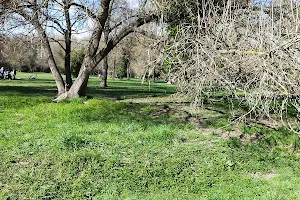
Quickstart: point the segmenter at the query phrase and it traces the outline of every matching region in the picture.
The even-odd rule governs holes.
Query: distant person
[[[12,78],[11,71],[4,71],[4,79],[7,78],[10,80],[12,80]]]
[[[101,73],[99,73],[98,76],[98,78],[103,79],[104,77],[105,76]]]
[[[3,79],[4,77],[4,67],[1,67],[0,70],[0,78]]]
[[[16,78],[16,69],[13,69],[12,72],[13,80],[17,79]]]
[[[4,71],[3,75],[4,79],[8,78],[8,71]]]

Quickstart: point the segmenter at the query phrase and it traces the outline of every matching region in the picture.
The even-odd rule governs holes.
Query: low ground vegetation
[[[169,95],[175,92],[175,86],[159,83],[150,83],[141,87],[140,80],[111,80],[109,89],[99,89],[99,79],[95,77],[90,78],[90,93],[93,98],[67,100],[58,104],[51,102],[56,93],[55,83],[49,74],[37,74],[35,80],[28,80],[29,74],[18,73],[21,80],[10,81],[0,80],[1,93],[0,98],[0,199],[300,199],[299,183],[300,163],[299,150],[300,146],[299,137],[285,129],[270,129],[261,125],[245,123],[233,124],[229,123],[230,115],[226,110],[226,104],[219,105],[207,103],[198,111],[182,103],[171,103]],[[144,101],[141,97],[151,97]]]

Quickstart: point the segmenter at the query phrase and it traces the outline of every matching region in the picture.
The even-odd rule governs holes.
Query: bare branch
[[[158,19],[157,15],[153,14],[154,15],[148,15],[144,17],[138,18],[136,21],[132,22],[127,26],[121,29],[118,34],[109,40],[106,47],[99,52],[94,59],[95,61],[95,63],[99,63],[103,57],[105,57],[120,41],[128,35],[136,30],[136,28],[137,28],[148,22],[153,21],[156,19]]]

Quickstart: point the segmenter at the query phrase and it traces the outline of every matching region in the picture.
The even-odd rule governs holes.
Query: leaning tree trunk
[[[57,88],[58,88],[58,95],[65,93],[65,85],[62,77],[56,64],[50,45],[45,32],[43,29],[38,29],[40,37],[42,40],[42,44],[46,54],[47,55],[48,65],[55,80]]]
[[[44,28],[42,24],[39,20],[39,10],[34,6],[32,10],[34,14],[32,16],[24,11],[25,10],[18,10],[15,12],[22,16],[35,27],[42,42],[42,45],[45,50],[45,55],[46,53],[48,65],[55,80],[58,91],[58,96],[59,96],[65,93],[65,86],[64,81],[56,64],[51,47],[49,41],[48,37]],[[36,5],[36,0],[35,3],[34,5]]]
[[[75,81],[72,85],[70,89],[66,92],[57,97],[57,98],[53,101],[58,102],[64,99],[70,98],[74,98],[84,96],[86,96],[87,83],[88,83],[89,76],[96,66],[106,57],[108,53],[114,47],[110,46],[110,47],[105,50],[107,51],[103,51],[93,58],[92,59],[89,55],[85,57],[82,65],[78,75]]]
[[[57,88],[58,88],[58,96],[65,93],[66,92],[65,87],[64,81],[58,68],[55,61],[51,47],[49,41],[48,37],[45,31],[42,26],[39,22],[37,15],[34,15],[34,17],[32,19],[25,14],[24,13],[24,18],[26,19],[30,19],[32,24],[36,29],[42,42],[42,45],[45,50],[45,55],[46,53],[48,65],[55,80]]]
[[[105,88],[107,87],[108,70],[108,56],[105,56],[102,61],[102,79],[100,83],[100,87]],[[110,27],[105,27],[105,31],[103,32],[104,36],[104,41],[106,45],[108,42],[109,33],[108,28]]]
[[[61,95],[57,98],[54,100],[58,102],[63,99],[68,98],[72,98],[76,97],[85,96],[86,94],[86,90],[89,77],[92,71],[97,65],[108,53],[113,47],[113,46],[107,49],[107,51],[101,51],[97,53],[97,52],[99,48],[99,43],[101,39],[102,34],[104,30],[103,28],[105,25],[107,18],[109,14],[108,12],[110,3],[110,0],[103,0],[100,4],[100,8],[97,14],[98,19],[94,24],[94,29],[93,33],[89,42],[87,53],[85,57],[82,65],[79,72],[78,76],[75,81],[72,85],[69,91]]]
[[[66,94],[68,98],[72,98],[76,97],[85,96],[86,92],[86,89],[88,80],[90,73],[88,68],[83,69],[85,70],[80,71],[79,75],[78,76],[70,89]]]
[[[86,56],[84,60],[83,64],[75,81],[72,85],[70,89],[64,94],[59,96],[55,101],[59,101],[66,98],[72,98],[77,97],[86,96],[86,90],[89,77],[96,64],[92,61],[94,60],[88,56]]]

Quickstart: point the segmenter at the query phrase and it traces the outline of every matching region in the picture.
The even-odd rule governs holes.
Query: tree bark
[[[108,67],[108,60],[107,56],[103,58],[102,63],[102,79],[100,83],[100,87],[104,88],[108,87],[107,83]]]
[[[68,91],[72,85],[72,81],[71,68],[70,64],[71,58],[71,43],[69,40],[68,43],[66,38],[66,42],[65,57],[65,69],[66,83],[66,87]]]
[[[86,89],[88,81],[89,76],[92,70],[88,67],[82,67],[84,68],[80,71],[78,76],[68,92],[67,92],[63,95],[59,96],[56,100],[56,101],[60,101],[61,99],[78,97],[85,96],[86,96]],[[87,65],[86,63],[85,65]]]
[[[66,92],[65,87],[64,81],[58,68],[55,61],[50,45],[49,41],[45,32],[42,28],[39,28],[37,29],[41,39],[42,39],[42,44],[46,54],[47,58],[48,65],[55,80],[58,90],[58,95],[60,95]]]
[[[108,87],[107,83],[108,71],[108,56],[105,56],[102,61],[102,79],[100,83],[100,87],[104,88]],[[104,36],[104,41],[106,45],[108,42],[109,33],[106,27],[106,30],[103,32]]]
[[[126,69],[127,77],[128,81],[130,78],[130,63],[127,63]]]
[[[72,79],[70,62],[71,60],[71,30],[72,26],[71,23],[69,9],[69,4],[65,3],[66,4],[64,8],[64,13],[66,18],[66,22],[67,30],[64,32],[65,36],[65,67],[66,85],[66,89],[69,90],[72,85]]]
[[[113,64],[112,77],[111,77],[113,81],[115,78],[115,71],[116,65],[116,61],[114,58]]]
[[[89,77],[89,76],[92,71],[97,65],[107,54],[105,55],[102,53],[100,58],[96,61],[95,60],[99,46],[99,44],[104,28],[108,15],[109,6],[110,4],[110,0],[102,0],[100,4],[101,4],[100,8],[97,14],[97,21],[95,21],[94,26],[94,30],[92,34],[91,38],[89,42],[87,54],[85,56],[83,63],[79,72],[78,76],[75,81],[72,85],[69,91],[65,94],[60,95],[55,101],[60,101],[61,99],[78,97],[87,95],[86,94],[86,89]]]

